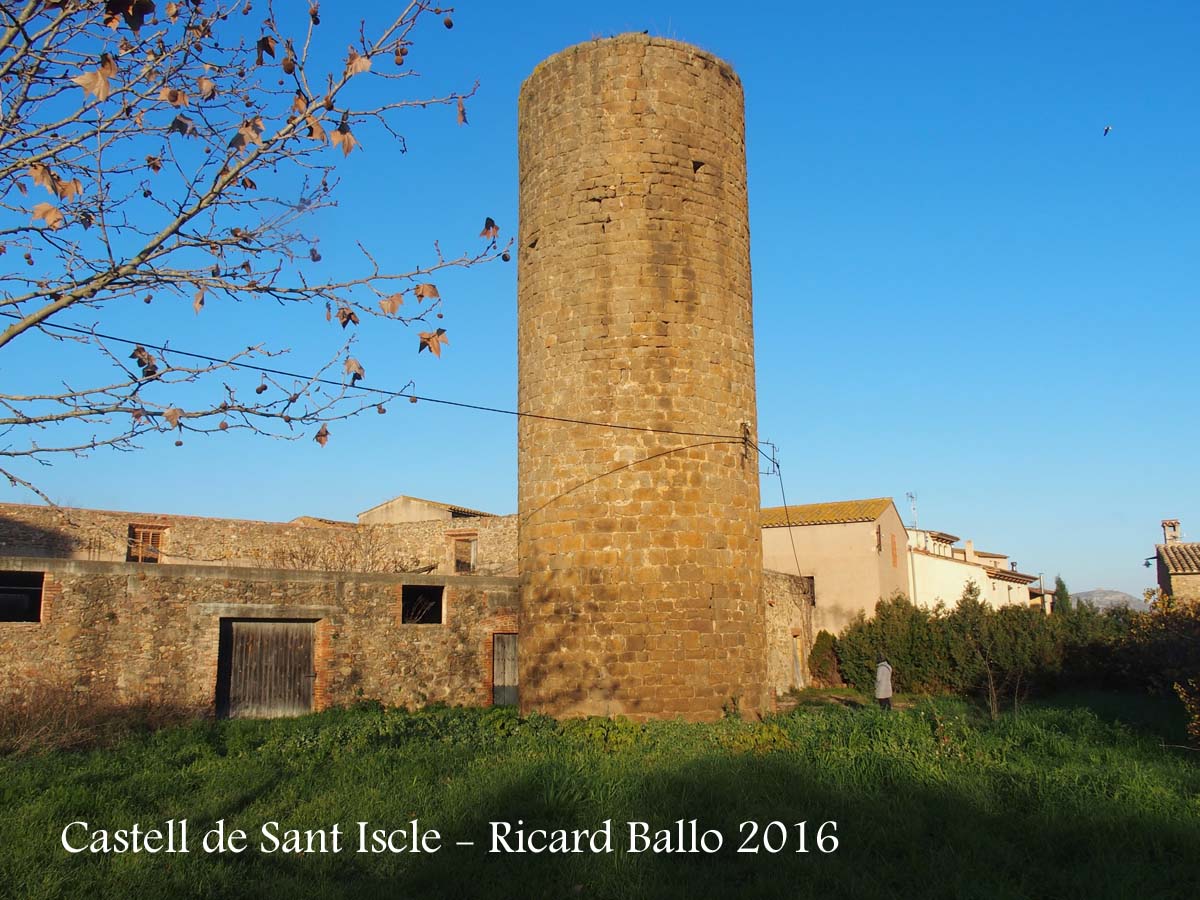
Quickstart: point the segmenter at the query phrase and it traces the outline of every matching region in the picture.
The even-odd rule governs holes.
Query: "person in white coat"
[[[886,658],[880,658],[876,668],[875,691],[875,697],[881,708],[885,710],[891,710],[892,684],[892,667]]]

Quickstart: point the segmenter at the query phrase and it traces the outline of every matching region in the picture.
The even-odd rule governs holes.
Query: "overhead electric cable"
[[[743,435],[687,431],[586,420],[516,411],[425,396],[364,385],[354,385],[352,389],[397,398],[406,398],[453,407],[533,419],[589,426],[694,437],[705,437],[743,441]],[[108,334],[89,329],[55,323],[42,323],[41,327],[53,328],[167,353],[171,353],[208,362],[325,385],[342,388],[351,387],[342,382],[239,361],[192,352]],[[16,314],[3,313],[6,317],[19,318]]]

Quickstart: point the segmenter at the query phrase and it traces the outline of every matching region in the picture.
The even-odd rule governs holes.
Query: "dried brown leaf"
[[[137,345],[128,357],[135,360],[141,369],[142,377],[147,378],[152,377],[157,374],[157,366],[154,358],[142,345]]]
[[[328,136],[317,118],[307,115],[306,120],[308,128],[308,133],[307,137],[318,140],[323,143],[328,140]]]
[[[162,415],[172,428],[176,428],[180,427],[180,422],[183,410],[175,407],[171,407],[163,411]]]
[[[445,329],[439,328],[433,332],[420,332],[419,336],[420,341],[418,353],[428,348],[434,355],[440,358],[441,346],[449,344]]]
[[[379,301],[379,304],[384,313],[390,315],[395,315],[398,311],[403,302],[403,298],[401,293],[397,293]]]
[[[82,194],[83,190],[81,182],[77,178],[70,181],[57,181],[55,187],[55,192],[60,198],[69,202],[77,196]]]
[[[196,292],[194,296],[193,309],[197,316],[205,304],[205,287],[200,287]]]
[[[369,71],[371,67],[371,61],[369,57],[361,55],[351,46],[348,50],[348,54],[345,71],[345,77],[349,78],[355,75],[364,73]]]
[[[32,216],[34,220],[43,219],[48,227],[53,230],[61,228],[65,223],[64,215],[54,206],[46,201],[35,205],[32,211]]]
[[[468,122],[463,98],[459,97],[457,100],[457,121],[459,125],[466,125]]]
[[[115,31],[122,21],[134,32],[138,32],[144,24],[146,17],[155,14],[155,3],[151,0],[106,0],[103,18],[103,23]]]
[[[195,121],[183,114],[178,114],[167,129],[167,134],[178,133],[185,136],[195,135],[196,131]]]
[[[201,99],[206,100],[212,99],[217,93],[216,82],[206,76],[200,76],[197,81],[198,88]]]
[[[314,440],[322,447],[326,446],[330,434],[326,424],[323,424],[314,437]]]
[[[347,307],[339,307],[336,314],[337,318],[344,330],[349,324],[359,325],[359,319],[354,311]]]
[[[490,239],[495,239],[499,233],[499,229],[494,220],[490,217],[486,217],[483,229],[481,231],[479,236]]]
[[[165,6],[165,14],[170,22],[173,24],[177,21],[179,13],[179,3],[171,2]]]
[[[256,59],[257,65],[262,65],[264,53],[275,59],[275,53],[276,41],[274,37],[267,35],[260,37],[256,44],[256,48],[257,54]]]
[[[256,116],[243,123],[228,144],[229,148],[239,151],[252,144],[262,146],[262,133],[264,129],[264,124],[261,116]]]
[[[343,121],[330,137],[332,145],[342,149],[344,156],[349,156],[353,148],[359,144],[351,133],[348,123]]]
[[[188,96],[185,92],[165,86],[161,90],[158,99],[167,102],[173,106],[178,108],[188,106],[189,102]]]
[[[155,173],[161,171],[162,167],[162,161],[160,157],[147,155],[146,160],[146,165]]]
[[[84,89],[86,98],[90,94],[95,96],[97,101],[102,102],[110,96],[112,88],[109,75],[102,66],[101,68],[70,79]]]
[[[365,370],[359,361],[353,357],[348,357],[344,365],[344,373],[351,375],[351,386],[353,386],[360,380],[365,379]]]
[[[77,178],[70,181],[62,181],[58,175],[42,163],[35,163],[30,165],[28,172],[34,184],[45,187],[50,194],[59,198],[69,201],[82,194],[83,190],[81,182]],[[22,183],[18,181],[18,188],[23,194],[27,192]]]
[[[43,186],[52,194],[56,193],[53,185],[57,179],[49,168],[44,164],[35,162],[29,166],[28,173],[35,186]]]
[[[414,286],[414,294],[420,302],[425,299],[440,299],[440,295],[436,286],[431,283],[421,283]]]

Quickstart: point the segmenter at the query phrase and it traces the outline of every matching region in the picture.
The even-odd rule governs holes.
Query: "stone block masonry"
[[[158,565],[0,556],[0,569],[7,572],[44,573],[40,622],[0,622],[0,703],[18,703],[42,685],[68,688],[84,702],[99,704],[159,703],[215,713],[221,620],[238,619],[307,621],[314,624],[313,707],[319,709],[371,697],[392,705],[419,705],[431,702],[491,704],[492,634],[516,631],[516,582],[514,578],[288,571],[245,567]],[[407,624],[402,620],[404,586],[442,587],[442,624]]]
[[[809,683],[809,655],[814,639],[814,604],[812,579],[772,570],[763,570],[763,590],[766,607],[768,660],[768,683],[776,695],[787,693],[790,689],[807,687]]]
[[[158,560],[164,563],[312,570],[374,572],[426,571],[454,575],[454,540],[476,540],[474,575],[516,576],[516,520],[515,516],[464,518],[382,525],[369,525],[314,519],[288,523],[0,503],[0,555],[54,556],[97,561],[126,561],[132,526],[162,531]]]
[[[757,459],[741,435],[757,439],[742,88],[729,65],[689,45],[640,35],[625,35],[571,47],[540,64],[522,87],[519,104],[519,407],[522,412],[630,426],[617,429],[522,418],[518,430],[518,552],[521,587],[520,671],[522,708],[558,715],[717,718],[736,696],[748,712],[768,705]]]

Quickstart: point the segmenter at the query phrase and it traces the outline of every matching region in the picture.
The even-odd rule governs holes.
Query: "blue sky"
[[[1162,517],[1181,518],[1185,534],[1200,540],[1200,480],[1194,473],[1200,320],[1200,65],[1200,11],[1193,3],[763,4],[736,13],[727,3],[458,3],[452,31],[430,19],[408,60],[423,78],[404,87],[433,94],[481,80],[463,128],[446,109],[414,110],[404,121],[407,155],[377,137],[345,166],[342,205],[313,222],[327,266],[346,265],[359,238],[402,265],[425,258],[435,237],[447,252],[476,248],[484,215],[512,236],[517,221],[516,110],[520,83],[541,59],[575,42],[641,29],[696,44],[732,62],[746,90],[760,436],[778,445],[788,497],[794,503],[888,495],[909,520],[905,491],[918,494],[920,524],[972,538],[981,549],[1009,553],[1027,572],[1061,573],[1073,590],[1107,587],[1138,593],[1154,579],[1140,561],[1152,553]],[[329,446],[257,440],[241,435],[148,440],[137,454],[102,453],[27,472],[61,504],[281,520],[304,514],[345,519],[399,492],[501,512],[516,509],[515,421],[508,417],[404,403],[387,414],[335,424]],[[450,344],[441,361],[416,352],[414,331],[363,327],[357,352],[375,386],[399,388],[412,378],[420,394],[512,409],[516,404],[516,261],[440,277]],[[264,337],[293,351],[285,367],[309,372],[337,351],[340,337],[315,308],[297,315],[212,303],[196,318],[189,309],[121,311],[102,325],[153,342],[169,336],[179,348],[219,353]],[[322,24],[343,48],[341,4],[325,3]],[[763,479],[763,503],[780,503],[778,482]],[[391,4],[356,4],[371,21]],[[28,495],[3,487],[0,499],[26,502]]]

